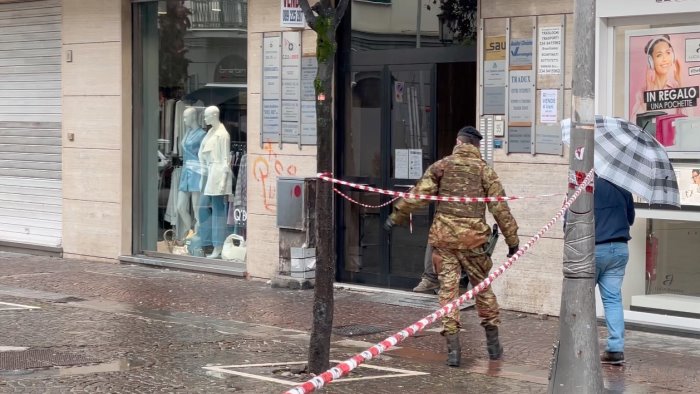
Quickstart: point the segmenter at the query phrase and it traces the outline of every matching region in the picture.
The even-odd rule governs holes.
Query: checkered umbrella
[[[675,172],[664,147],[653,137],[639,127],[623,119],[600,116],[596,116],[594,164],[596,174],[642,198],[652,204],[662,204],[680,206],[680,196]],[[562,121],[562,138],[565,144],[569,144],[572,124],[570,118]]]

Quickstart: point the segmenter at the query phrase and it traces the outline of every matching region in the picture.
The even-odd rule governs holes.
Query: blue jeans
[[[620,352],[624,351],[624,319],[621,290],[623,280],[627,263],[629,259],[629,252],[627,243],[619,242],[613,243],[603,243],[595,245],[595,255],[597,276],[596,280],[604,307],[605,318],[608,332],[608,338],[606,351],[611,352]]]
[[[227,207],[226,196],[222,195],[218,196],[214,196],[202,195],[200,199],[198,231],[201,238],[203,246],[207,246],[212,245],[220,248],[223,244],[227,234]]]

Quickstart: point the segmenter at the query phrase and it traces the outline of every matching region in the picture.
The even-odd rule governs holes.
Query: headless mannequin
[[[185,234],[186,230],[192,229],[193,221],[190,208],[190,201],[194,215],[194,219],[199,223],[199,204],[201,193],[200,187],[202,172],[201,165],[198,158],[199,149],[206,133],[197,123],[197,115],[196,108],[186,108],[183,114],[183,120],[185,132],[182,141],[181,151],[183,156],[183,172],[180,179],[179,189],[177,203],[177,210],[185,229],[185,232],[180,232],[181,236]]]
[[[201,144],[198,155],[203,172],[201,183],[202,196],[200,202],[198,228],[197,232],[201,235],[204,245],[214,245],[213,252],[206,258],[220,258],[226,233],[227,219],[227,196],[233,193],[232,187],[233,181],[231,166],[230,135],[219,119],[219,110],[215,105],[205,108],[204,117],[205,123],[211,127]]]

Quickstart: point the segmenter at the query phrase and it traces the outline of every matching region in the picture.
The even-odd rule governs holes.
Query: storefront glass
[[[134,117],[134,143],[138,159],[135,166],[135,223],[140,231],[135,238],[136,252],[153,252],[214,259],[241,260],[246,229],[247,53],[247,2],[243,0],[164,0],[135,4],[134,83],[135,110]]]
[[[695,257],[700,253],[700,222],[691,220],[696,216],[700,206],[700,107],[698,101],[698,87],[700,83],[700,57],[696,54],[700,45],[700,25],[639,25],[619,26],[615,28],[615,47],[613,115],[628,119],[652,135],[665,147],[674,166],[681,196],[681,212],[686,211],[688,220],[679,220],[677,207],[651,206],[638,199],[636,226],[643,226],[645,237],[644,248],[644,262],[629,260],[625,281],[644,278],[644,286],[626,283],[627,289],[636,289],[630,295],[630,309],[634,311],[655,312],[687,317],[700,317],[700,268]],[[641,241],[633,244],[641,246]]]

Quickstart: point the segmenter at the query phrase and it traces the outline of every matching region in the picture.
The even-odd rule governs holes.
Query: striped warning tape
[[[453,202],[471,203],[482,202],[496,202],[517,200],[524,199],[541,198],[564,195],[564,193],[545,194],[534,196],[508,196],[486,197],[470,197],[466,196],[458,197],[452,197],[429,195],[417,194],[406,192],[394,191],[372,187],[367,185],[354,183],[333,178],[326,173],[318,173],[317,177],[325,181],[350,187],[361,190],[383,194],[398,198],[417,199],[434,201]]]
[[[381,208],[383,207],[391,204],[400,198],[401,197],[396,197],[384,203],[377,205],[372,205],[364,204],[355,200],[349,196],[345,194],[336,188],[333,188],[334,192],[335,192],[349,201],[353,203],[361,206],[367,208]]]
[[[593,180],[594,172],[592,169],[571,196],[550,221],[544,226],[522,247],[502,265],[476,286],[459,297],[417,322],[366,350],[358,354],[298,386],[287,391],[283,394],[303,394],[310,393],[347,374],[361,364],[377,356],[406,339],[421,331],[426,327],[457,308],[466,301],[472,299],[479,293],[487,288],[495,279],[501,275],[539,240],[564,214],[585,189],[588,184]]]

